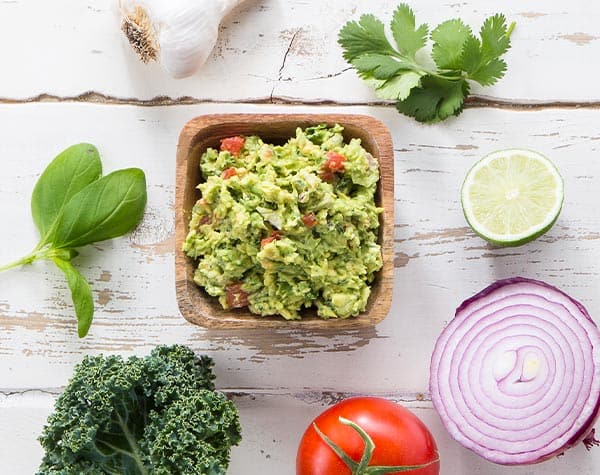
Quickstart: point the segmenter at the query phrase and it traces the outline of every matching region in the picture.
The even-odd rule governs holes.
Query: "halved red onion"
[[[517,277],[496,282],[460,305],[454,318],[440,335],[433,352],[430,370],[430,388],[432,400],[446,428],[455,440],[492,462],[509,465],[537,463],[547,459],[582,441],[592,430],[600,409],[600,331],[582,305],[555,287],[539,281]]]

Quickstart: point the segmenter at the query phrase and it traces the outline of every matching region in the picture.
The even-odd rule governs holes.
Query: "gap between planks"
[[[351,397],[368,395],[364,393],[324,390],[303,391],[251,388],[215,388],[219,391],[224,393],[231,399],[243,399],[261,397],[272,397],[289,398],[311,404],[320,404],[331,405]],[[10,400],[30,396],[50,397],[55,398],[64,391],[65,387],[55,387],[51,388],[0,388],[0,407],[10,405]],[[422,407],[427,408],[431,407],[431,399],[428,393],[413,392],[407,393],[377,393],[369,392],[368,396],[376,396],[403,403],[412,404],[416,407]]]
[[[0,105],[9,105],[39,103],[85,103],[105,105],[119,105],[153,107],[209,104],[213,103],[224,104],[268,104],[291,105],[338,106],[391,106],[394,102],[377,100],[369,101],[354,101],[343,102],[325,99],[304,100],[280,96],[273,96],[233,100],[215,100],[207,98],[197,98],[186,96],[175,98],[167,96],[159,96],[149,99],[127,98],[118,97],[92,91],[89,91],[78,95],[70,96],[60,96],[44,93],[28,98],[21,99],[0,97]],[[465,108],[493,108],[509,110],[522,111],[549,109],[600,109],[600,101],[579,102],[575,101],[519,101],[474,95],[465,100]]]

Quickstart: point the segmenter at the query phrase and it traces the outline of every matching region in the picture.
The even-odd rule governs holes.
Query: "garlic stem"
[[[159,48],[155,31],[146,11],[141,6],[136,6],[133,12],[123,12],[123,17],[121,25],[121,29],[127,38],[133,49],[138,55],[143,63],[154,61],[158,58]]]

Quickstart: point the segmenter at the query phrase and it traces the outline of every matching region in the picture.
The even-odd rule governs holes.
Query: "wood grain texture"
[[[75,97],[92,91],[119,99],[190,98],[218,101],[240,101],[251,102],[278,99],[309,101],[332,100],[343,103],[376,101],[374,94],[344,62],[337,41],[337,33],[345,22],[370,11],[387,21],[397,3],[386,0],[333,0],[326,2],[318,0],[248,0],[234,11],[222,24],[218,43],[205,67],[196,76],[183,80],[170,79],[157,64],[145,66],[138,61],[120,31],[114,1],[96,0],[77,2],[66,0],[40,1],[11,0],[0,2],[0,42],[3,46],[3,79],[0,85],[0,99],[25,99],[47,94],[58,97]],[[513,47],[507,56],[508,73],[502,81],[490,88],[475,87],[473,93],[493,98],[527,103],[545,101],[599,101],[600,94],[596,81],[595,58],[600,55],[600,44],[597,26],[600,15],[600,3],[587,0],[572,0],[567,4],[542,0],[506,0],[502,3],[471,0],[460,2],[440,2],[433,0],[411,2],[419,21],[435,25],[447,19],[461,17],[477,31],[485,17],[500,11],[518,23],[513,35]]]
[[[460,302],[498,278],[522,275],[549,281],[583,302],[596,320],[600,314],[598,257],[600,253],[600,215],[595,211],[600,178],[597,122],[600,112],[587,110],[516,112],[500,110],[471,110],[447,123],[424,127],[399,115],[391,108],[332,108],[220,105],[151,108],[66,104],[1,105],[0,155],[4,169],[0,177],[0,213],[9,225],[1,229],[0,263],[28,253],[38,240],[29,213],[29,195],[39,173],[54,154],[73,142],[88,141],[99,146],[106,171],[137,165],[146,171],[149,189],[148,211],[140,227],[132,235],[88,248],[73,262],[92,283],[96,305],[95,321],[86,340],[78,340],[68,291],[61,275],[45,262],[0,274],[0,380],[15,388],[61,387],[83,354],[111,353],[140,354],[161,343],[184,342],[216,357],[223,388],[319,388],[325,390],[427,392],[429,358],[435,339]],[[354,113],[371,115],[383,121],[392,133],[395,151],[394,283],[391,314],[376,327],[332,332],[313,330],[207,330],[187,323],[178,312],[174,281],[174,236],[175,154],[178,134],[188,120],[198,115],[224,112],[279,113]],[[523,145],[545,154],[555,162],[565,178],[566,202],[557,224],[544,237],[518,249],[495,249],[474,235],[465,224],[457,192],[468,169],[479,158],[492,150]],[[37,130],[34,141],[22,131]]]
[[[0,180],[0,213],[12,225],[3,229],[0,263],[27,253],[37,240],[29,215],[29,195],[38,174],[54,154],[69,144],[84,140],[97,144],[101,151],[106,170],[138,165],[147,171],[149,190],[148,212],[142,224],[132,235],[85,249],[75,263],[92,283],[98,310],[88,339],[76,339],[70,297],[61,275],[44,262],[0,275],[0,350],[4,363],[0,368],[0,379],[19,389],[62,386],[74,364],[86,353],[115,352],[129,354],[146,352],[157,343],[187,342],[197,351],[208,351],[216,357],[225,387],[305,387],[346,390],[391,390],[426,392],[428,359],[434,340],[459,303],[497,278],[522,275],[550,281],[584,302],[593,316],[598,315],[600,304],[596,299],[600,282],[595,258],[600,252],[600,218],[595,211],[600,176],[596,124],[598,111],[555,111],[517,112],[490,110],[467,111],[459,119],[429,127],[407,120],[388,107],[342,109],[346,112],[369,114],[385,122],[392,133],[395,146],[395,266],[391,314],[372,329],[345,330],[338,333],[292,330],[227,332],[223,330],[207,330],[187,324],[177,309],[174,281],[174,232],[175,152],[178,132],[191,117],[215,112],[291,112],[288,108],[265,106],[206,105],[171,108],[106,107],[95,105],[38,105],[0,106],[5,125],[0,133],[0,154],[4,168]],[[553,159],[565,177],[566,203],[556,226],[541,239],[518,249],[495,249],[470,232],[461,213],[458,192],[465,173],[476,159],[493,150],[519,144],[540,151]],[[334,113],[341,109],[295,107],[292,112]],[[346,380],[330,376],[355,370],[362,376]],[[30,127],[38,131],[33,141],[21,134]]]
[[[181,132],[177,149],[175,217],[176,224],[175,271],[177,297],[180,311],[188,321],[205,327],[238,329],[245,328],[316,329],[328,330],[334,334],[341,329],[358,328],[377,324],[387,316],[391,303],[391,293],[393,288],[394,168],[393,146],[390,132],[382,122],[369,116],[342,114],[217,114],[200,116],[188,122]],[[353,138],[360,138],[362,146],[379,162],[380,174],[376,196],[376,205],[384,209],[380,219],[379,242],[381,249],[383,267],[377,274],[371,288],[371,294],[365,311],[353,318],[324,320],[318,317],[314,311],[306,312],[299,321],[287,321],[278,316],[261,317],[244,309],[224,310],[219,303],[196,285],[193,278],[197,263],[182,251],[187,234],[193,206],[200,197],[196,186],[201,182],[200,157],[208,147],[218,148],[219,141],[224,138],[239,135],[245,136],[258,135],[267,143],[284,144],[290,137],[294,137],[298,127],[304,128],[318,124],[343,125],[346,143]]]
[[[516,22],[507,76],[492,88],[474,87],[463,116],[430,126],[417,124],[384,105],[344,62],[335,38],[342,24],[369,11],[388,21],[395,4],[388,1],[248,0],[223,21],[217,46],[201,72],[186,80],[172,80],[156,65],[139,64],[121,36],[113,0],[51,1],[0,0],[0,42],[3,46],[3,73],[0,89],[0,264],[29,252],[38,239],[28,211],[30,192],[40,172],[53,156],[71,143],[87,141],[99,146],[106,171],[129,166],[142,167],[147,173],[149,200],[144,222],[130,235],[84,249],[74,263],[91,282],[97,309],[89,337],[79,341],[67,286],[59,272],[42,262],[0,275],[0,472],[12,475],[33,474],[42,454],[36,439],[57,395],[84,354],[146,354],[157,344],[183,343],[216,359],[217,386],[226,390],[240,409],[244,431],[243,444],[232,452],[231,475],[292,474],[297,443],[308,422],[328,405],[353,394],[377,394],[397,400],[413,409],[433,431],[441,452],[443,475],[532,475],[599,474],[600,450],[571,449],[563,456],[535,466],[506,468],[485,462],[449,439],[431,405],[427,391],[429,358],[436,338],[460,302],[497,279],[518,275],[549,281],[583,302],[596,322],[600,322],[600,217],[598,213],[600,90],[597,85],[600,3],[583,0],[564,2],[541,0],[438,2],[431,0],[411,2],[419,20],[433,25],[456,16],[477,28],[486,16],[501,11]],[[174,159],[179,131],[195,115],[223,113],[292,113],[369,114],[384,122],[393,134],[394,149],[393,300],[389,316],[377,325],[334,332],[322,329],[207,329],[187,323],[178,311],[175,287],[175,198],[177,183]],[[458,193],[464,175],[477,159],[494,150],[519,146],[541,151],[555,162],[565,179],[566,200],[558,222],[545,236],[521,248],[498,249],[476,237],[463,220]]]
[[[307,392],[288,393],[284,391],[251,393],[239,391],[227,393],[239,409],[243,431],[243,438],[240,445],[233,448],[229,474],[234,475],[293,475],[297,446],[303,433],[313,418],[333,403],[356,394]],[[381,394],[386,397],[399,402],[410,409],[425,422],[435,437],[440,454],[442,475],[539,475],[576,473],[580,475],[596,475],[600,457],[600,450],[586,451],[583,445],[572,448],[563,455],[538,465],[509,468],[489,463],[450,440],[437,415],[428,401],[408,401],[394,394]],[[30,475],[34,473],[42,456],[42,449],[35,440],[53,406],[55,395],[36,391],[0,396],[0,420],[14,428],[14,432],[0,430],[0,461],[11,468],[10,475]]]
[[[556,109],[529,111],[469,109],[459,118],[427,127],[401,116],[391,107],[328,107],[213,104],[167,107],[46,104],[0,105],[0,161],[0,214],[5,224],[0,231],[0,263],[27,253],[38,239],[29,214],[29,195],[39,173],[55,154],[72,143],[87,141],[98,145],[106,171],[137,165],[146,171],[148,183],[148,209],[141,226],[131,235],[84,249],[74,263],[92,283],[96,305],[96,316],[88,338],[78,340],[68,290],[62,276],[45,262],[0,274],[0,381],[4,393],[62,387],[84,354],[146,354],[157,344],[184,343],[215,358],[218,387],[248,394],[243,407],[247,446],[234,453],[231,475],[245,474],[250,463],[260,473],[289,473],[289,461],[295,454],[296,437],[310,415],[314,415],[338,394],[392,394],[401,400],[428,402],[428,365],[435,340],[459,303],[496,279],[520,275],[548,281],[584,303],[597,323],[600,312],[600,231],[600,216],[596,211],[600,184],[599,110]],[[374,327],[339,331],[276,329],[206,329],[187,323],[177,309],[174,280],[175,154],[178,134],[189,119],[205,113],[323,113],[368,114],[386,123],[394,142],[394,283],[390,316]],[[565,179],[566,202],[558,222],[544,237],[517,249],[496,249],[475,236],[464,223],[458,193],[465,174],[476,160],[493,150],[523,145],[552,158]],[[13,473],[31,473],[35,451],[35,438],[48,411],[11,408],[0,414],[0,437],[12,443],[0,455],[0,463],[22,457],[27,468]],[[449,461],[443,475],[506,474],[506,468],[489,465],[448,440],[433,411],[424,414]],[[600,466],[596,453],[577,448],[563,457],[533,468],[511,468],[511,472],[530,475],[595,474]],[[301,401],[315,402],[316,406],[274,398],[261,399],[265,393],[302,394]],[[287,413],[292,423],[280,424]]]

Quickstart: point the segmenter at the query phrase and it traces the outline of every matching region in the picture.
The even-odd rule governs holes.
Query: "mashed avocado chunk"
[[[357,315],[365,309],[374,275],[382,266],[381,250],[377,241],[380,209],[375,204],[374,197],[379,176],[377,161],[362,147],[359,138],[344,144],[341,126],[320,125],[296,130],[296,136],[283,145],[266,144],[257,136],[228,138],[221,141],[220,151],[210,148],[201,156],[200,167],[205,181],[198,186],[202,196],[194,206],[184,251],[199,262],[193,279],[211,295],[218,297],[223,309],[248,307],[251,312],[262,315],[281,315],[287,319],[300,319],[300,309],[314,306],[321,318],[345,318]]]

